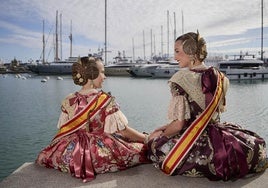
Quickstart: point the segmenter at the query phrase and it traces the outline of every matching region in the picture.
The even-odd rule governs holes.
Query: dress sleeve
[[[115,101],[113,98],[112,100],[108,106],[106,108],[106,116],[104,126],[104,132],[109,133],[111,134],[116,132],[119,131],[126,129],[126,128],[128,125],[128,121],[126,117],[119,108],[119,106]]]
[[[178,96],[172,96],[170,100],[168,111],[168,119],[172,121],[176,120],[183,121],[181,120],[186,120],[190,119],[190,109],[189,104],[185,96],[181,95],[176,95]]]
[[[58,121],[57,126],[58,130],[63,124],[69,120],[70,116],[70,111],[69,96],[67,97],[62,101],[61,106],[61,111]]]
[[[61,112],[58,122],[57,126],[58,130],[64,123],[68,121],[69,117],[67,113],[63,112]]]
[[[171,97],[168,109],[168,119],[172,121],[177,120],[181,120],[179,121],[191,119],[190,118],[190,106],[186,97],[186,93],[178,87],[179,86],[171,82],[169,85],[171,90]]]

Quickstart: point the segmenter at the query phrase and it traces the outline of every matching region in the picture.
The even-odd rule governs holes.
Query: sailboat
[[[44,31],[44,22],[43,25],[43,58],[42,63],[36,64],[32,64],[28,65],[28,68],[33,72],[38,74],[57,75],[62,75],[66,74],[70,75],[72,71],[72,64],[77,61],[77,57],[72,57],[72,32],[69,37],[71,42],[70,51],[70,56],[68,59],[64,60],[60,60],[58,56],[58,10],[56,13],[56,33],[55,40],[56,38],[55,44],[56,42],[55,51],[55,57],[53,62],[45,62],[45,57],[44,59],[45,54],[45,50]]]

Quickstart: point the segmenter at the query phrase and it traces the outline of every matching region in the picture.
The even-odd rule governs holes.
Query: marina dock
[[[79,188],[114,188],[118,187],[123,188],[156,188],[160,187],[169,188],[186,188],[190,187],[207,188],[242,188],[268,188],[268,173],[267,169],[264,173],[250,175],[247,177],[233,181],[210,181],[206,178],[194,178],[179,176],[168,176],[159,170],[155,169],[151,164],[141,165],[119,172],[102,174],[98,174],[94,180],[90,182],[84,183],[79,179],[70,176],[70,174],[60,172],[57,170],[49,169],[38,166],[30,161],[29,163],[25,163],[10,175],[0,182],[0,187],[7,188],[36,188],[34,187],[43,188]]]

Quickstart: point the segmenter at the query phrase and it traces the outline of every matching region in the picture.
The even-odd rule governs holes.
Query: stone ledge
[[[206,178],[192,178],[180,176],[168,176],[153,167],[152,164],[148,164],[142,165],[125,170],[113,173],[97,174],[96,179],[90,182],[84,183],[79,179],[70,176],[70,174],[60,172],[57,170],[49,169],[35,165],[34,163],[25,163],[10,175],[0,182],[0,187],[11,188],[9,187],[16,188],[16,187],[23,188],[36,188],[34,187],[43,188],[71,188],[112,188],[118,187],[123,188],[144,188],[142,187],[151,188],[174,188],[174,187],[178,188],[182,187],[215,188],[227,187],[242,188],[268,188],[268,171],[245,178],[234,181],[222,182],[224,181],[210,181]]]

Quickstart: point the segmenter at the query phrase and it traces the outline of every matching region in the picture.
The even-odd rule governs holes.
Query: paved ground
[[[204,178],[192,178],[180,176],[167,176],[160,171],[154,168],[151,164],[141,165],[127,170],[114,173],[109,173],[97,175],[95,180],[90,182],[84,183],[79,179],[72,177],[68,174],[60,172],[59,171],[38,166],[32,163],[25,163],[9,176],[0,182],[0,188],[54,188],[113,188],[117,187],[124,188],[161,188],[189,188],[227,188],[231,187],[238,188],[268,188],[268,169],[264,173],[241,179],[234,181],[225,182],[221,181],[214,182]]]

